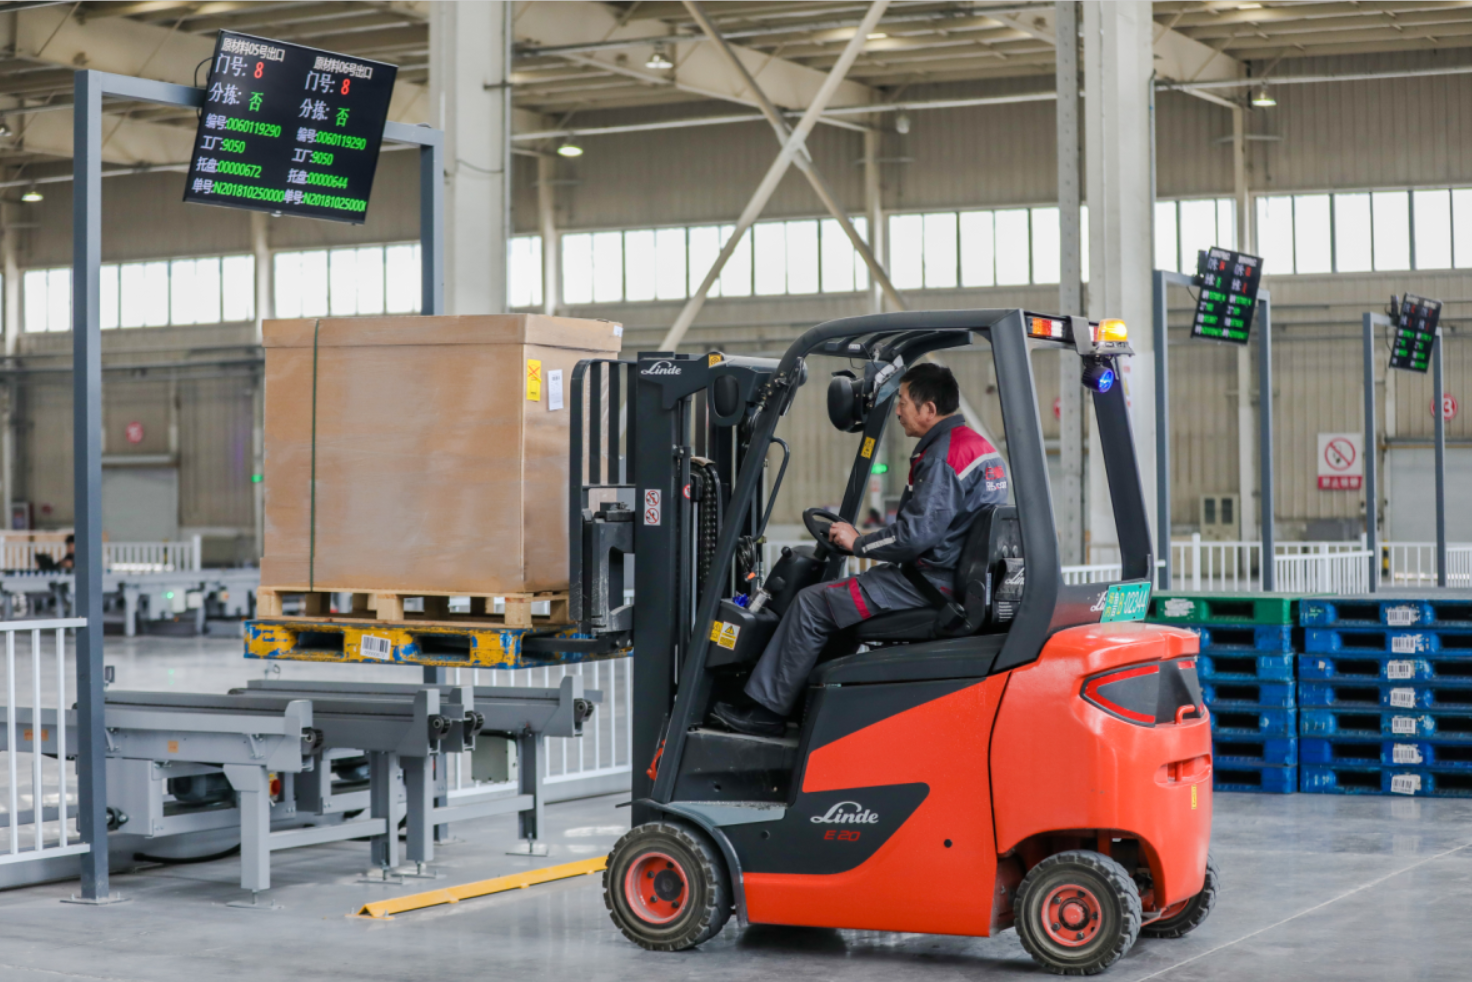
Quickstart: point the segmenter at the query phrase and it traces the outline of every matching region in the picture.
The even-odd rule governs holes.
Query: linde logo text
[[[856,802],[849,801],[835,803],[824,815],[811,817],[810,822],[817,824],[876,824],[879,820],[879,816]]]
[[[669,361],[662,360],[652,364],[641,372],[641,375],[680,375],[682,371],[680,367]]]

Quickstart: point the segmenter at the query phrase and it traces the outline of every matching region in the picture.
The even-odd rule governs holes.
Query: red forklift
[[[1103,972],[1144,936],[1181,937],[1207,919],[1219,887],[1210,857],[1212,762],[1209,723],[1195,668],[1198,639],[1186,630],[1144,624],[1154,560],[1119,360],[1131,354],[1124,324],[1001,309],[913,312],[846,318],[812,328],[777,359],[642,352],[635,361],[583,361],[571,379],[570,600],[579,640],[543,641],[592,653],[634,649],[632,827],[610,853],[603,888],[613,921],[630,940],[653,951],[685,950],[715,936],[734,913],[741,923],[985,936],[1013,927],[1036,962],[1058,975]],[[837,637],[810,678],[801,714],[781,738],[736,734],[707,722],[712,705],[738,692],[798,589],[842,576],[847,558],[827,541],[828,525],[857,516],[904,368],[935,351],[989,346],[995,366],[1014,500],[982,510],[969,527],[951,602],[934,608],[880,613]],[[1063,583],[1030,352],[1037,346],[1073,348],[1092,399],[1122,558],[1119,582]],[[828,381],[828,415],[854,442],[854,459],[839,511],[803,513],[813,545],[783,549],[767,569],[762,562],[763,537],[792,452],[776,432],[810,370],[825,357],[839,362]]]

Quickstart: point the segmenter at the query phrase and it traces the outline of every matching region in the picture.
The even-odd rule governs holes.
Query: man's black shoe
[[[717,704],[710,714],[713,719],[734,732],[750,735],[780,737],[786,733],[786,719],[758,704],[754,703],[748,707],[739,707],[723,702]]]

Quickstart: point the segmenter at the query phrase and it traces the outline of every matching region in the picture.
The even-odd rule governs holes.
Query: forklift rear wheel
[[[681,823],[659,821],[637,826],[620,839],[611,853],[604,874],[604,897],[612,920],[631,941],[649,950],[674,951],[694,947],[719,933],[732,911],[732,893],[725,864],[718,851],[705,835]]]
[[[1131,948],[1141,929],[1142,908],[1137,887],[1124,867],[1111,858],[1085,849],[1054,854],[1039,862],[1022,880],[1015,899],[1016,927],[1023,946],[1042,967],[1057,975],[1092,975],[1104,971]]]
[[[1189,933],[1205,921],[1213,909],[1219,890],[1219,874],[1212,858],[1208,856],[1203,887],[1199,893],[1187,900],[1166,908],[1159,917],[1143,925],[1141,932],[1145,937],[1171,939],[1179,938]]]

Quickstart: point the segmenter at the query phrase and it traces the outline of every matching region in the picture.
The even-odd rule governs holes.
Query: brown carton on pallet
[[[566,591],[570,392],[573,369],[582,358],[617,357],[623,328],[611,322],[519,314],[488,316],[408,316],[265,321],[265,538],[260,581],[266,590],[491,596]]]

